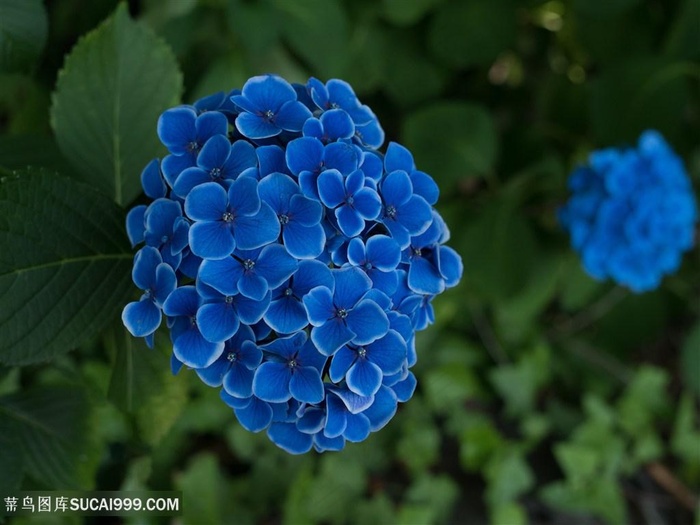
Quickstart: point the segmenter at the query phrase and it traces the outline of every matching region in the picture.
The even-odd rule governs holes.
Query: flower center
[[[417,257],[421,257],[422,256],[422,252],[421,248],[414,248],[413,251],[413,255]]]
[[[233,213],[226,211],[228,212],[223,213],[222,216],[222,220],[227,223],[229,223],[233,221],[234,217]]]
[[[342,308],[341,308],[337,310],[337,317],[341,319],[345,319],[347,317],[348,313],[346,309]]]
[[[245,259],[247,260],[243,261],[243,266],[245,270],[249,270],[248,271],[253,269],[255,265],[255,261],[254,261],[250,259]]]
[[[161,243],[165,244],[168,240],[168,236],[167,235],[163,235],[161,239]]]
[[[366,270],[371,270],[373,267],[371,262],[366,262],[364,266]]]
[[[235,362],[237,358],[236,354],[232,352],[230,352],[226,357],[226,359],[230,362]]]
[[[221,168],[217,167],[215,168],[214,168],[210,171],[210,175],[213,180],[219,179],[221,177],[222,173],[222,172]]]
[[[197,322],[196,321],[196,317],[194,316],[190,316],[189,319],[191,326],[196,326]]]
[[[289,297],[293,295],[293,291],[291,287],[287,287],[289,288],[285,289],[284,294],[287,297]]]
[[[354,197],[351,195],[347,197],[346,202],[349,205],[353,205],[354,201]]]
[[[186,150],[191,153],[193,153],[199,150],[199,144],[195,141],[190,141],[186,146]]]
[[[293,368],[292,369],[298,366],[298,362],[294,359],[293,359],[288,362],[288,364],[289,368]]]
[[[363,347],[358,349],[358,356],[362,358],[365,358],[367,353],[367,350]]]
[[[278,217],[280,224],[284,225],[288,224],[289,220],[289,218],[286,214],[282,214],[278,216]]]
[[[263,113],[264,118],[270,121],[274,118],[274,113],[272,110],[268,110]]]
[[[389,205],[388,207],[387,205],[385,212],[387,217],[391,219],[395,219],[397,211],[395,207],[393,205]]]
[[[228,304],[232,304],[233,302],[234,297],[232,296],[226,296],[225,299],[225,303]]]

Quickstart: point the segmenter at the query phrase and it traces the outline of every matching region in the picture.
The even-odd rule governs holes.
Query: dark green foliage
[[[0,463],[0,495],[21,489],[183,490],[185,523],[369,523],[490,523],[673,524],[693,521],[693,510],[653,473],[663,469],[692,496],[700,491],[700,257],[697,247],[685,257],[683,267],[656,291],[638,296],[586,276],[557,223],[556,210],[566,198],[566,175],[595,148],[632,143],[643,129],[660,129],[686,163],[697,190],[700,179],[700,1],[572,0],[545,2],[538,0],[190,0],[77,1],[0,0]],[[118,318],[124,303],[137,298],[130,283],[132,253],[124,232],[124,207],[140,199],[140,171],[150,159],[165,155],[155,134],[158,115],[167,107],[242,85],[249,76],[274,72],[290,80],[344,78],[379,116],[389,140],[402,143],[413,152],[418,168],[431,174],[441,187],[440,207],[465,266],[463,283],[435,301],[436,324],[417,337],[419,390],[385,429],[339,453],[293,457],[240,427],[214,390],[190,379],[192,370],[170,375],[168,334],[158,333],[154,350],[127,335]]]

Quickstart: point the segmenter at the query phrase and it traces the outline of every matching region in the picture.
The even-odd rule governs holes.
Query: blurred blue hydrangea
[[[346,441],[359,442],[388,423],[400,403],[410,399],[417,383],[410,369],[416,362],[415,333],[433,321],[432,297],[457,284],[463,271],[460,255],[445,245],[450,233],[434,207],[439,190],[430,176],[418,170],[408,149],[391,142],[385,156],[377,151],[385,136],[373,112],[359,101],[350,86],[343,81],[310,79],[306,86],[290,84],[276,75],[251,78],[240,90],[212,95],[193,104],[166,110],[158,121],[158,135],[170,154],[145,166],[140,180],[151,203],[134,207],[127,216],[127,229],[132,245],[144,244],[135,257],[133,281],[144,292],[140,300],[125,306],[122,320],[130,332],[151,344],[164,315],[173,345],[172,368],[175,373],[185,366],[194,369],[204,384],[221,388],[221,398],[231,407],[242,426],[253,432],[265,431],[275,444],[291,453],[342,449]]]
[[[585,270],[593,277],[600,280],[609,278],[637,293],[653,290],[659,286],[663,277],[676,271],[680,265],[682,254],[693,246],[698,212],[692,187],[681,160],[673,151],[658,132],[648,130],[640,136],[637,148],[614,149],[610,148],[593,152],[589,158],[589,164],[574,171],[569,179],[570,199],[559,213],[560,222],[570,233],[572,246],[580,254]]]

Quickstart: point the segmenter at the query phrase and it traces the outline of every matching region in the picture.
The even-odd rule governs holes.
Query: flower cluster
[[[268,75],[248,79],[242,90],[212,95],[193,104],[166,110],[158,121],[158,135],[170,154],[145,166],[141,182],[151,204],[135,206],[127,216],[127,230],[133,245],[145,243],[135,256],[132,281],[144,292],[139,301],[126,305],[121,318],[130,332],[150,344],[165,315],[173,346],[172,366],[175,374],[183,365],[193,369],[205,384],[221,388],[221,396],[248,431],[265,431],[274,443],[291,453],[342,449],[346,441],[359,442],[388,423],[400,403],[410,399],[417,383],[410,369],[416,362],[415,333],[433,321],[432,297],[459,283],[463,266],[458,253],[444,245],[450,233],[434,207],[439,191],[432,177],[417,169],[410,151],[392,142],[383,155],[377,151],[385,136],[374,113],[359,101],[351,87],[343,81],[310,79],[306,85],[291,85],[278,76]]]
[[[695,224],[698,219],[698,211],[691,185],[681,160],[673,152],[660,134],[654,131],[647,131],[641,135],[636,149],[606,149],[594,152],[589,156],[589,164],[574,171],[569,180],[569,187],[573,194],[568,202],[560,211],[560,221],[570,234],[573,248],[580,254],[586,271],[596,279],[610,278],[638,293],[657,288],[664,275],[673,273],[678,269],[683,253],[693,246]]]

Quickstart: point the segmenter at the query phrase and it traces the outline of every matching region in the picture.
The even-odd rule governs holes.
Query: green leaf
[[[495,506],[491,513],[490,521],[492,525],[525,525],[528,523],[527,514],[524,508],[516,503],[511,502]]]
[[[41,0],[0,0],[0,73],[27,70],[35,63],[42,51],[46,42],[48,27],[48,19],[46,11]]]
[[[665,58],[653,57],[643,57],[615,64],[602,72],[601,76],[591,83],[591,107],[592,125],[598,141],[602,144],[614,145],[622,142],[635,143],[640,133],[649,128],[657,129],[672,143],[682,136],[682,122],[687,100],[686,74],[687,70],[685,64],[672,62]]]
[[[408,116],[404,123],[402,135],[407,147],[413,152],[418,169],[428,172],[433,176],[441,188],[451,189],[458,181],[471,176],[488,176],[492,171],[498,148],[498,138],[494,124],[488,112],[482,106],[461,102],[452,102],[442,101],[421,109]]]
[[[382,4],[384,16],[393,24],[403,26],[408,26],[417,22],[443,0],[414,0],[407,2],[404,0],[382,0]]]
[[[273,0],[274,4],[278,11],[277,17],[284,21],[281,25],[281,31],[288,45],[323,78],[342,76],[345,69],[345,53],[348,43],[348,25],[347,16],[341,3],[337,0],[302,0],[295,2],[289,2],[285,0]]]
[[[0,179],[0,272],[0,326],[3,336],[0,340],[0,362],[17,365],[43,361],[79,346],[101,331],[118,313],[131,294],[130,273],[132,256],[123,228],[124,214],[108,199],[90,187],[70,179],[50,174],[44,170],[30,169],[16,175]]]
[[[692,391],[696,396],[700,396],[700,322],[698,322],[687,336],[681,350],[680,361],[680,373],[686,387]]]
[[[228,482],[221,471],[218,460],[212,453],[203,453],[191,459],[186,470],[176,478],[175,482],[177,489],[183,492],[184,500],[182,505],[185,523],[225,523],[224,501],[228,498]]]
[[[87,425],[89,413],[89,406],[83,390],[72,388],[43,388],[6,396],[0,398],[0,426],[3,430],[10,428],[10,433],[2,433],[15,436],[20,445],[19,453],[24,459],[24,468],[27,474],[42,486],[63,490],[85,488],[81,480],[80,470],[89,436]]]
[[[15,433],[12,423],[9,418],[5,418],[0,411],[0,472],[2,472],[2,476],[0,476],[0,494],[7,494],[19,489],[25,474],[24,469],[24,456],[22,448],[22,444]]]
[[[139,174],[147,162],[163,152],[156,133],[157,119],[163,110],[178,103],[182,87],[182,77],[172,52],[148,27],[131,19],[128,14],[126,4],[121,4],[113,15],[95,30],[83,37],[70,53],[59,76],[51,110],[51,120],[59,146],[84,179],[111,196],[119,204],[129,204],[141,191]]]
[[[487,299],[496,302],[517,293],[526,284],[536,260],[537,246],[533,230],[528,221],[519,210],[516,201],[503,196],[489,203],[480,214],[466,224],[459,239],[458,249],[462,255],[465,267],[470,271],[465,271],[464,280],[465,284]]]
[[[632,8],[641,2],[638,0],[574,0],[574,6],[576,10],[582,12],[599,17],[613,16],[619,14]]]
[[[512,417],[521,417],[533,410],[538,389],[549,379],[550,361],[550,349],[542,343],[531,352],[523,354],[516,364],[499,366],[491,371],[490,378],[496,389],[506,403],[506,412]]]
[[[0,138],[0,166],[11,171],[24,169],[29,166],[46,168],[64,173],[70,173],[71,169],[67,161],[62,155],[55,141],[52,137],[28,134],[20,135],[5,135]]]
[[[459,495],[459,488],[453,479],[445,475],[433,475],[426,472],[416,479],[406,493],[405,499],[406,505],[400,511],[396,523],[440,523],[450,516],[453,507]]]
[[[529,489],[534,485],[535,479],[531,469],[522,454],[511,446],[502,453],[494,455],[485,466],[483,473],[487,481],[486,500],[491,506],[495,506],[510,502]]]
[[[516,11],[509,0],[491,0],[487,2],[465,2],[454,0],[440,8],[432,19],[428,33],[428,43],[435,56],[447,65],[457,68],[484,65],[488,65],[496,59],[499,53],[507,49],[514,41],[516,34]]]
[[[697,21],[700,20],[700,3],[696,0],[685,0],[682,7],[677,10],[677,14],[675,20],[668,33],[665,50],[668,54],[682,58],[689,59],[697,59],[700,55],[700,40],[697,33]]]

